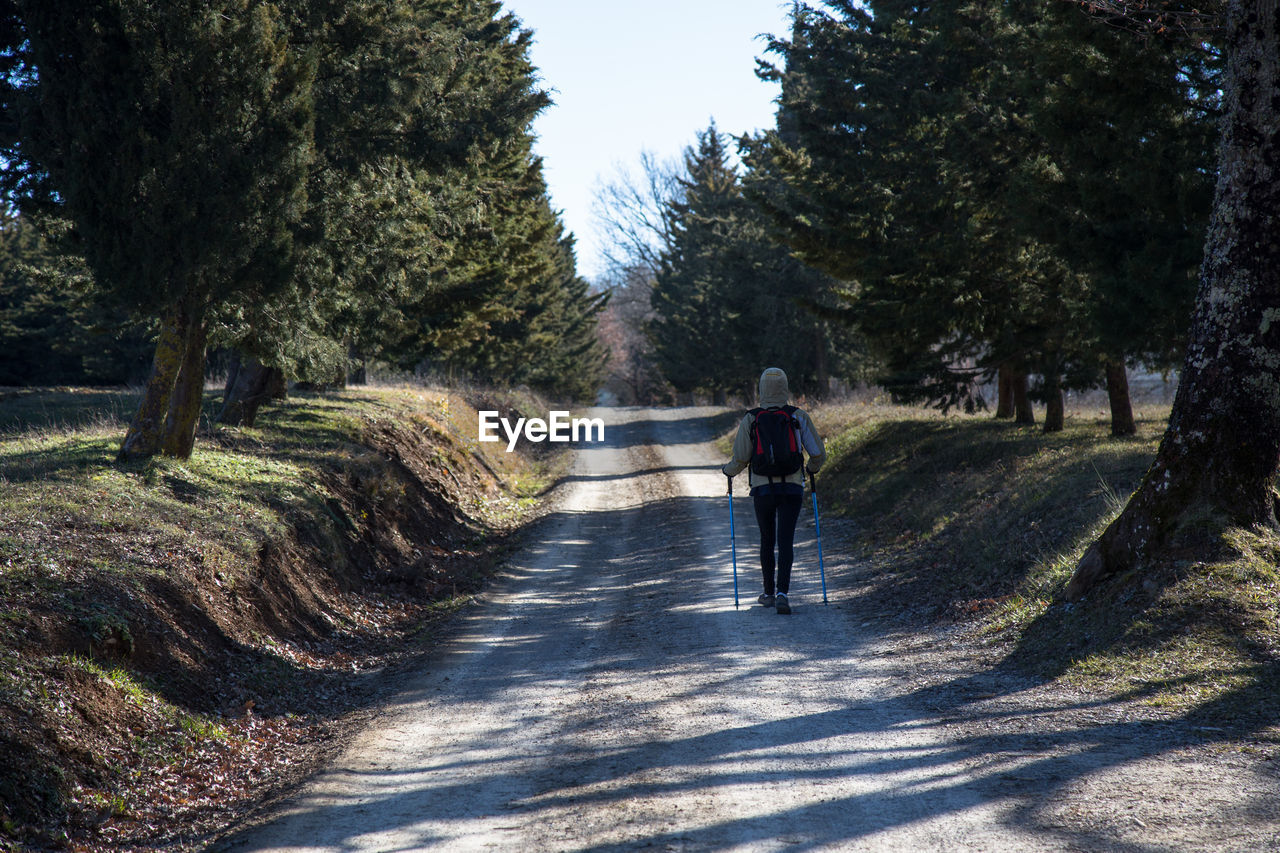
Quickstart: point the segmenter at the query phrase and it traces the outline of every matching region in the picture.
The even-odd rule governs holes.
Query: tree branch
[[[1084,9],[1087,13],[1117,27],[1145,36],[1183,37],[1198,40],[1221,29],[1225,20],[1226,0],[1206,0],[1200,3],[1169,2],[1165,0],[1064,0]]]

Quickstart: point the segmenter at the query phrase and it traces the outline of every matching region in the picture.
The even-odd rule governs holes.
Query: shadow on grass
[[[1175,567],[1152,567],[1136,578],[1132,575],[1107,580],[1077,604],[1055,604],[1025,627],[1006,663],[1009,667],[1056,678],[1084,665],[1099,687],[1126,699],[1141,699],[1165,706],[1188,708],[1187,717],[1237,737],[1246,737],[1280,722],[1280,661],[1274,647],[1275,624],[1266,624],[1266,617],[1227,584],[1213,582],[1203,564],[1186,564]]]
[[[886,422],[867,426],[857,440],[842,448],[818,484],[828,502],[859,522],[872,563],[880,567],[872,586],[879,607],[890,608],[894,602],[915,602],[932,616],[957,617],[1023,601],[1048,602],[1036,618],[1012,616],[1019,634],[1004,670],[1055,678],[1071,671],[1085,673],[1097,690],[1177,708],[1194,708],[1195,719],[1242,737],[1280,718],[1280,672],[1273,643],[1280,624],[1239,591],[1258,584],[1213,580],[1209,565],[1184,561],[1108,581],[1075,606],[1055,602],[1081,551],[1101,530],[1140,481],[1154,455],[1163,422],[1144,422],[1137,437],[1114,439],[1097,423],[1080,424],[1053,435],[984,418]]]
[[[1135,488],[1154,454],[1150,425],[1137,439],[1111,439],[1090,423],[1053,435],[987,419],[960,419],[949,421],[890,421],[871,426],[860,440],[838,448],[817,482],[826,509],[855,520],[895,574],[895,594],[912,601],[930,602],[941,612],[959,600],[997,598],[1020,590],[1050,588],[1062,580],[1050,574],[1056,559],[1078,548],[1081,537],[1112,512],[1111,501]]]
[[[0,388],[0,435],[36,429],[64,429],[99,423],[117,423],[124,427],[138,406],[140,392],[129,389],[68,388],[64,389],[26,388]]]
[[[8,453],[0,453],[0,480],[12,483],[75,481],[82,479],[88,471],[113,466],[119,439],[91,438],[73,435],[63,439],[51,439],[43,443],[47,445],[43,449],[35,450],[17,448]]]

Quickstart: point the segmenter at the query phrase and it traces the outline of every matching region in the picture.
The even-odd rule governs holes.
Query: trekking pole
[[[734,531],[733,502],[732,481],[732,477],[727,477],[728,487],[730,519],[731,537],[731,547],[733,571],[734,589],[734,599],[735,609],[739,609],[738,584],[736,566],[736,543]]]
[[[811,491],[812,496],[815,526],[815,532],[817,543],[819,563],[824,605],[828,603],[827,590],[825,580],[825,571],[823,561],[819,517],[816,489],[815,476],[813,472],[809,472]]]

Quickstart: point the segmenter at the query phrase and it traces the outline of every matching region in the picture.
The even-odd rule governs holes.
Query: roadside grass
[[[883,614],[911,614],[966,623],[980,639],[1007,650],[1006,665],[1200,719],[1206,727],[1280,742],[1280,538],[1273,532],[1232,530],[1222,539],[1222,557],[1215,561],[1174,560],[1110,580],[1077,605],[1064,604],[1060,596],[1082,552],[1118,514],[1153,459],[1167,419],[1167,407],[1140,408],[1136,436],[1113,438],[1106,418],[1092,411],[1074,411],[1064,432],[1049,434],[982,415],[946,417],[918,409],[860,404],[819,407],[814,416],[827,439],[830,460],[817,481],[826,511],[852,519],[856,545],[873,578],[863,602]]]
[[[556,474],[561,457],[509,453],[476,443],[476,412],[466,394],[446,389],[401,385],[296,395],[262,409],[255,428],[211,429],[212,399],[191,459],[119,463],[114,455],[138,396],[128,391],[0,390],[0,753],[0,844],[127,845],[149,837],[146,824],[173,829],[175,814],[210,815],[210,799],[242,803],[263,793],[221,767],[279,763],[271,751],[315,734],[309,728],[352,706],[351,675],[425,648],[439,619],[469,601],[482,575],[506,552],[508,535],[528,517]],[[529,395],[489,395],[492,408],[544,406]],[[201,774],[225,778],[225,785],[198,789]]]
[[[141,394],[132,390],[103,388],[26,388],[0,387],[0,434],[41,429],[65,430],[110,423],[117,424],[127,423],[137,406]]]

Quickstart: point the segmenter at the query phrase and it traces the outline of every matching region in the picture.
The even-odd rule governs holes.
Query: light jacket
[[[797,431],[800,445],[808,457],[807,463],[798,471],[784,478],[773,478],[773,483],[782,482],[797,485],[803,490],[807,471],[818,472],[825,461],[825,444],[814,427],[808,414],[801,409],[796,409],[794,416],[800,427]],[[786,374],[780,368],[769,368],[763,372],[759,380],[758,399],[760,408],[780,407],[788,404],[790,396]],[[733,444],[733,458],[721,468],[727,476],[733,477],[749,466],[754,450],[751,432],[755,417],[749,411],[741,421]],[[752,489],[770,484],[769,478],[749,471],[749,482]]]

